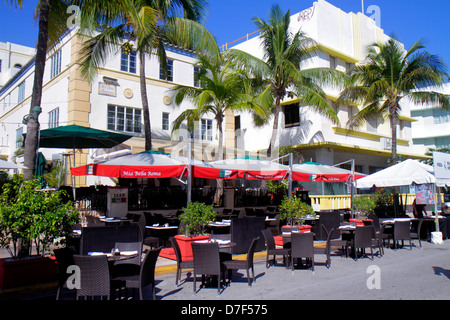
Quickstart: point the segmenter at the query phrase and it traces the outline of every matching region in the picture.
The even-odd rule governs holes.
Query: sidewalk
[[[217,294],[217,287],[199,289],[200,279],[197,283],[197,293],[193,294],[193,278],[189,271],[183,271],[180,284],[176,286],[175,279],[176,262],[160,257],[157,263],[157,269],[155,277],[157,281],[156,290],[157,300],[168,300],[188,301],[198,300],[233,301],[305,300],[450,300],[450,239],[439,245],[423,241],[422,248],[417,247],[416,240],[411,251],[408,246],[395,250],[386,248],[384,257],[375,256],[373,260],[368,256],[356,260],[332,254],[331,268],[327,269],[324,264],[325,255],[315,255],[315,273],[308,269],[297,269],[293,272],[281,265],[281,258],[278,258],[279,264],[266,269],[265,264],[265,252],[255,253],[255,272],[257,279],[253,286],[248,288],[245,270],[239,270],[233,274],[231,285],[223,289],[220,295]],[[56,287],[51,284],[0,292],[0,300],[18,299],[23,300],[54,300]],[[377,287],[370,290],[370,286]]]

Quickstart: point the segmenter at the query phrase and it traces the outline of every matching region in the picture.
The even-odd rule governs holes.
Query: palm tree
[[[247,53],[236,49],[229,49],[227,54],[238,61],[254,75],[262,80],[261,101],[271,101],[270,109],[273,116],[273,127],[268,152],[269,157],[276,144],[279,114],[281,110],[281,102],[287,97],[296,97],[301,104],[309,105],[335,123],[340,123],[337,115],[327,101],[326,95],[321,86],[326,84],[333,85],[339,84],[344,78],[344,74],[329,68],[318,68],[302,69],[301,65],[303,61],[314,56],[317,50],[317,46],[314,40],[307,37],[301,30],[294,34],[289,30],[290,20],[290,9],[284,14],[278,5],[274,5],[269,14],[269,23],[259,18],[254,18],[253,21],[260,31],[264,61]]]
[[[202,54],[198,56],[198,63],[195,65],[200,69],[196,76],[198,87],[185,86],[179,85],[173,89],[175,96],[174,102],[179,105],[186,100],[192,101],[195,107],[182,112],[173,123],[173,132],[179,129],[182,124],[187,120],[188,126],[192,128],[192,123],[199,120],[201,116],[208,114],[214,115],[217,124],[218,136],[218,150],[216,154],[216,160],[221,160],[224,158],[223,145],[223,122],[227,110],[239,111],[251,109],[258,114],[264,113],[264,109],[260,107],[260,104],[254,102],[254,98],[251,94],[251,80],[246,72],[241,69],[236,69],[234,64],[230,61],[226,60],[224,54],[220,53],[215,55],[210,55]],[[222,180],[217,180],[217,190],[214,203],[218,203],[220,197],[222,192]]]
[[[104,62],[108,55],[116,52],[118,45],[130,52],[134,43],[140,59],[140,67],[139,72],[145,136],[145,150],[152,150],[151,125],[145,73],[145,58],[147,54],[156,54],[164,70],[167,70],[167,60],[165,48],[166,43],[174,43],[185,48],[195,48],[202,51],[207,46],[206,41],[212,39],[211,33],[197,22],[202,16],[205,4],[204,0],[180,0],[164,1],[150,0],[144,1],[122,0],[123,10],[123,16],[119,17],[119,22],[112,26],[103,27],[102,31],[87,41],[82,53],[81,61],[82,71],[86,78],[92,80],[100,64]],[[180,10],[184,12],[185,18],[175,16]]]
[[[109,21],[108,19],[115,16],[121,12],[120,7],[112,5],[106,0],[80,0],[76,1],[54,0],[40,0],[36,8],[35,18],[38,22],[38,37],[36,47],[34,78],[29,114],[25,117],[27,126],[27,132],[24,149],[24,177],[28,180],[33,178],[35,172],[38,144],[38,134],[40,125],[38,118],[41,110],[40,106],[42,97],[43,78],[47,53],[51,49],[56,45],[66,32],[69,27],[67,22],[68,18],[67,9],[69,5],[77,3],[84,12],[94,12],[94,10],[83,10],[85,8],[93,8],[94,4],[103,9],[108,8],[108,10],[96,10],[97,16],[101,16],[104,21]],[[14,4],[16,9],[23,7],[23,0],[7,0],[7,3]]]
[[[379,116],[390,119],[392,144],[391,151],[391,164],[397,164],[397,123],[403,102],[407,103],[406,98],[415,103],[434,103],[446,108],[450,108],[450,96],[430,90],[423,90],[423,88],[440,87],[447,81],[446,64],[437,56],[431,54],[424,50],[423,40],[419,40],[411,46],[409,50],[405,51],[402,45],[392,38],[385,43],[374,43],[369,46],[368,54],[365,62],[354,67],[350,76],[350,82],[343,90],[337,104],[355,103],[362,104],[361,110],[350,119],[346,125],[350,128],[359,127],[365,120]]]

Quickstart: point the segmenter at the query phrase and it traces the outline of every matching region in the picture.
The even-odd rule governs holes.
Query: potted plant
[[[281,219],[286,221],[289,226],[302,226],[306,217],[309,216],[315,217],[316,214],[310,205],[306,203],[301,201],[301,198],[295,196],[289,197],[285,196],[282,201],[279,207],[279,210],[281,214]]]
[[[371,196],[356,196],[358,197],[354,197],[352,204],[352,209],[356,220],[363,220],[367,219],[367,218],[370,213],[374,213],[375,207],[376,207],[376,203],[375,199]]]
[[[180,230],[183,234],[175,236],[180,248],[184,260],[192,259],[192,251],[191,244],[193,241],[204,240],[208,240],[210,235],[206,234],[206,229],[210,221],[215,221],[217,213],[213,208],[213,205],[207,205],[201,202],[191,202],[184,208],[182,208],[182,212],[180,218],[181,225]]]
[[[0,287],[4,288],[31,284],[41,282],[54,281],[56,277],[56,266],[54,258],[50,256],[50,245],[64,241],[71,231],[71,226],[79,221],[79,215],[70,202],[63,202],[63,191],[47,190],[42,190],[38,180],[24,180],[22,175],[13,175],[3,186],[0,198],[0,246],[8,251],[11,257],[0,259]],[[33,243],[37,253],[33,256],[31,250]]]

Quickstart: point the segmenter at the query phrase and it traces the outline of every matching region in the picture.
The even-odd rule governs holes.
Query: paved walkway
[[[298,300],[450,300],[450,240],[446,240],[443,244],[438,245],[422,241],[422,248],[417,247],[417,240],[412,250],[407,247],[395,250],[386,248],[384,257],[375,256],[373,260],[368,256],[356,260],[332,254],[332,262],[330,270],[325,267],[323,255],[316,255],[315,271],[304,269],[297,269],[293,272],[282,265],[279,257],[279,264],[266,269],[265,264],[265,252],[257,253],[255,257],[255,269],[257,280],[252,286],[248,288],[245,270],[240,270],[234,273],[231,285],[223,289],[219,296],[216,287],[198,289],[200,280],[197,281],[197,293],[193,294],[193,279],[189,271],[183,271],[181,284],[175,285],[176,262],[163,258],[159,258],[156,271],[157,287],[157,300],[200,301],[208,300],[223,301],[250,301]],[[55,284],[0,291],[0,300],[21,299],[19,300],[54,300]]]

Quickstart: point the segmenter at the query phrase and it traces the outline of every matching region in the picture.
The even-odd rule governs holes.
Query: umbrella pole
[[[192,181],[192,177],[191,150],[191,140],[189,140],[188,147],[188,168],[187,187],[187,203],[188,205],[191,201],[191,197]]]
[[[76,178],[73,174],[72,177],[72,183],[73,193],[74,203],[76,203]],[[76,153],[75,146],[73,149],[74,155],[73,166],[75,169],[75,162],[76,162],[75,160],[76,156],[75,151]]]

